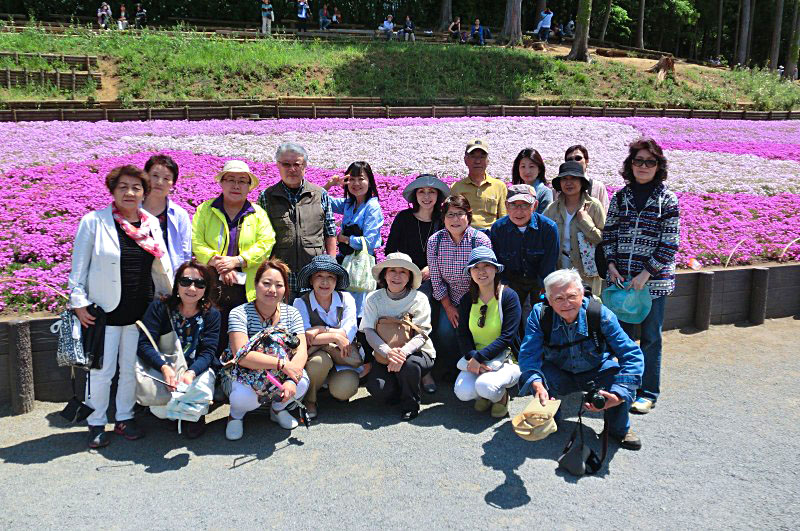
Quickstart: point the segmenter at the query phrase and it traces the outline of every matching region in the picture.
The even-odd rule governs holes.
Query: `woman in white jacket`
[[[116,421],[114,431],[131,441],[143,436],[133,419],[133,409],[135,402],[135,364],[139,332],[134,323],[140,319],[155,296],[170,294],[171,289],[172,269],[158,220],[140,207],[150,188],[150,182],[146,173],[134,166],[128,165],[115,168],[107,175],[105,182],[114,199],[109,207],[86,214],[79,224],[73,249],[71,273],[69,278],[70,304],[84,328],[94,324],[95,318],[88,310],[93,303],[106,312],[106,322],[102,365],[90,371],[91,388],[87,390],[87,404],[95,410],[87,419],[89,426],[89,447],[94,448],[105,446],[110,442],[105,429],[112,380],[119,365],[119,377],[116,398]]]

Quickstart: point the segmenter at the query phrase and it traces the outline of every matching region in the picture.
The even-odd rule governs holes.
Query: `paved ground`
[[[557,472],[555,460],[573,426],[573,419],[544,442],[526,442],[512,433],[509,420],[496,421],[455,400],[450,390],[440,390],[416,421],[400,424],[398,412],[379,406],[362,390],[351,405],[322,403],[320,424],[288,434],[264,417],[246,419],[244,440],[233,443],[224,440],[225,405],[214,412],[208,434],[194,442],[180,438],[169,423],[146,417],[147,438],[132,443],[116,438],[100,453],[86,451],[85,428],[66,428],[58,415],[60,404],[39,403],[34,413],[19,417],[0,416],[0,528],[138,528],[155,526],[163,529],[255,527],[322,528],[518,528],[526,523],[545,528],[728,528],[797,529],[800,521],[800,415],[799,321],[790,318],[770,321],[763,327],[722,326],[697,335],[668,332],[663,378],[666,391],[651,415],[633,418],[645,446],[639,453],[611,448],[611,460],[599,476],[576,479]],[[519,412],[529,399],[517,398],[511,412]],[[575,411],[575,395],[565,406]],[[600,419],[591,419],[599,432]]]

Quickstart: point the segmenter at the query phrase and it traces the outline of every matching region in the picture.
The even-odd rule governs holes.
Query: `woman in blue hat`
[[[335,398],[341,401],[348,401],[358,390],[360,375],[366,375],[366,369],[345,364],[336,364],[335,359],[353,355],[363,362],[365,353],[356,340],[357,329],[356,306],[353,296],[345,291],[349,284],[349,274],[330,255],[319,255],[303,268],[298,275],[298,285],[303,294],[294,300],[293,305],[300,313],[304,323],[308,357],[305,367],[310,379],[310,386],[304,401],[310,419],[317,416],[317,393],[327,380],[329,392]]]
[[[512,361],[518,354],[520,341],[518,332],[521,316],[520,300],[514,290],[500,283],[499,273],[503,271],[504,266],[498,262],[494,252],[486,247],[478,247],[472,250],[469,262],[464,270],[470,277],[469,293],[461,301],[459,308],[458,342],[463,357],[458,363],[459,373],[454,388],[455,395],[462,401],[475,400],[475,409],[481,413],[491,409],[492,417],[501,418],[508,414],[508,389],[518,383],[521,369]]]
[[[627,282],[629,289],[648,290],[652,301],[650,311],[641,323],[641,348],[644,354],[645,367],[641,387],[630,411],[642,414],[648,413],[655,405],[660,391],[660,372],[662,349],[662,330],[666,298],[675,288],[675,258],[680,242],[680,211],[677,196],[663,184],[667,177],[667,160],[660,146],[653,139],[642,139],[632,142],[620,173],[627,184],[611,200],[603,236],[603,244],[608,267],[608,283]],[[630,336],[635,325],[623,322],[622,327]]]

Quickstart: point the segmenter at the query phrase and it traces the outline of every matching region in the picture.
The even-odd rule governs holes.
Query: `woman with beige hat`
[[[266,212],[259,205],[248,202],[247,195],[258,186],[259,180],[250,170],[247,164],[241,161],[230,160],[214,178],[220,184],[222,191],[218,197],[204,202],[199,206],[193,218],[192,237],[192,250],[199,262],[213,267],[219,275],[221,290],[218,304],[222,317],[218,352],[222,352],[228,345],[227,325],[229,312],[235,307],[255,299],[254,275],[261,263],[269,257],[275,241],[275,233]]]
[[[372,273],[378,284],[378,289],[368,295],[365,301],[361,327],[367,341],[374,349],[375,362],[367,378],[367,389],[371,395],[384,399],[388,403],[399,403],[402,411],[401,420],[411,420],[419,414],[421,378],[431,370],[436,354],[429,336],[431,329],[431,313],[428,298],[418,290],[422,277],[421,272],[408,255],[398,252],[389,254],[383,261],[373,267]]]

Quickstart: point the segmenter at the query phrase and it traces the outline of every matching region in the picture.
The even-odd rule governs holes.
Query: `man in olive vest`
[[[263,191],[258,198],[259,205],[266,210],[276,234],[276,240],[271,256],[286,262],[291,271],[289,276],[290,302],[298,295],[297,273],[316,256],[326,253],[335,257],[337,252],[336,237],[336,227],[329,196],[324,189],[306,180],[307,152],[302,146],[291,143],[285,143],[280,145],[276,153],[276,158],[281,180]]]

